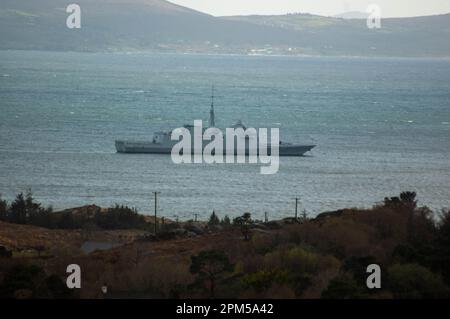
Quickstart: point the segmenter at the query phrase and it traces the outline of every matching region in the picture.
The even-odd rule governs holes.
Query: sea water
[[[205,220],[214,209],[220,217],[251,212],[255,218],[263,218],[265,211],[272,219],[294,215],[296,197],[300,198],[300,211],[304,209],[311,214],[348,207],[368,207],[406,190],[417,191],[420,205],[426,205],[437,211],[450,205],[450,59],[356,58],[233,56],[135,53],[123,54],[101,53],[66,53],[23,51],[0,51],[0,194],[10,202],[18,192],[31,189],[38,201],[58,209],[93,204],[104,206],[122,204],[135,207],[144,213],[153,213],[153,191],[159,191],[159,213],[169,218],[191,219],[197,213]],[[216,126],[225,129],[239,120],[252,127],[279,128],[282,141],[318,145],[308,156],[281,158],[279,172],[274,175],[261,175],[259,165],[227,164],[215,165],[197,164],[174,165],[169,155],[117,154],[114,145],[115,139],[151,140],[154,131],[167,130],[192,123],[196,119],[207,121],[209,114],[211,87],[214,83],[216,90],[215,98]]]

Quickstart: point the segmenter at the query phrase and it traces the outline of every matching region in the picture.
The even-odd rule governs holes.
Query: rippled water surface
[[[205,218],[213,209],[221,215],[236,215],[248,210],[261,219],[266,210],[270,217],[282,217],[293,213],[296,195],[301,199],[301,207],[314,214],[327,210],[348,207],[368,207],[403,190],[417,190],[420,202],[437,210],[450,205],[450,60],[334,58],[307,58],[137,54],[97,54],[0,51],[0,193],[11,202],[16,193],[31,188],[38,200],[57,209],[94,203],[103,206],[119,203],[137,207],[141,211],[150,213],[153,209],[152,190],[161,191],[159,205],[162,213],[168,217],[192,218],[194,211]],[[260,175],[258,165],[174,165],[169,156],[116,154],[114,139],[150,139],[154,131],[178,127],[198,119],[208,120],[210,85],[216,85],[216,125],[226,127],[240,119],[250,127],[280,127],[282,139],[290,142],[313,143],[318,146],[308,156],[299,158],[281,158],[280,171],[275,175]]]

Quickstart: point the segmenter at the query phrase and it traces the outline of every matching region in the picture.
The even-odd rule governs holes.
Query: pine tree
[[[213,211],[210,217],[208,224],[211,225],[216,225],[220,224],[220,220],[216,214],[215,215],[215,211]]]

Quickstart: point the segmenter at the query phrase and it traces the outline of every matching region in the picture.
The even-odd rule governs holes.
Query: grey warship
[[[173,131],[166,132],[162,131],[163,132],[155,132],[151,141],[115,140],[115,146],[118,153],[132,153],[155,154],[171,154],[173,146],[179,142],[171,139]],[[316,145],[305,145],[289,143],[280,141],[279,146],[279,156],[302,156],[309,151],[313,149]],[[214,97],[214,92],[211,97],[211,105],[209,123],[209,128],[215,128]],[[238,128],[247,129],[240,120],[232,127],[236,129]],[[248,146],[250,145],[246,139],[245,154],[247,157],[251,152]],[[194,125],[185,125],[184,128],[188,129],[192,134],[194,130]],[[267,146],[266,154],[270,156],[270,152],[271,148],[269,143]],[[224,156],[226,152],[226,147],[223,147]],[[194,154],[194,147],[192,147],[191,154]],[[259,156],[259,146],[256,151]],[[237,155],[236,145],[234,152]],[[201,149],[202,152],[205,146],[205,144]]]

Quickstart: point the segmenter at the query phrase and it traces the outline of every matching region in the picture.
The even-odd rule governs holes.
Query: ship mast
[[[215,123],[214,106],[214,84],[212,87],[211,104],[210,114],[209,125],[211,127],[215,127]]]

